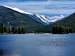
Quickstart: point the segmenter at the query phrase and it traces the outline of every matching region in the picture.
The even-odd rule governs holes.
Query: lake
[[[51,34],[45,33],[47,34],[12,34],[4,35],[0,35],[0,52],[3,52],[1,53],[0,54],[3,54],[5,56],[74,56],[75,54],[75,34]]]

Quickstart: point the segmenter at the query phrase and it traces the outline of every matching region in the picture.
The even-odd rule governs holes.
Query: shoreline
[[[75,33],[71,33],[63,34],[59,34],[47,33],[26,33],[22,34],[14,33],[0,33],[0,35],[31,35],[29,34],[34,35],[38,35],[36,34],[41,35],[64,35],[75,34]]]

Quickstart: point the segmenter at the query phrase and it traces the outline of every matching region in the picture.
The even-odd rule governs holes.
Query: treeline
[[[45,28],[41,27],[43,28],[37,27],[35,28],[26,26],[22,25],[24,26],[15,26],[7,25],[7,26],[4,24],[0,24],[0,33],[5,33],[18,34],[31,33],[50,33],[49,29],[47,29],[47,27]]]
[[[0,33],[18,33],[19,34],[26,33],[26,31],[24,27],[22,26],[14,26],[16,27],[9,25],[11,26],[7,26],[3,24],[0,24]]]
[[[10,26],[12,25],[7,26],[3,24],[0,24],[0,33],[7,33],[18,34],[31,33],[48,33],[59,34],[72,33],[73,31],[71,27],[66,27],[68,26],[64,27],[66,26],[58,26],[58,25],[50,27],[50,25],[47,29],[47,27],[42,28],[44,27],[41,28],[37,27],[36,26],[35,30],[31,28],[27,29],[26,28],[25,26]]]
[[[72,33],[73,31],[73,29],[69,26],[70,27],[66,26],[59,26],[57,25],[52,27],[52,31],[51,32],[55,34],[61,34]]]

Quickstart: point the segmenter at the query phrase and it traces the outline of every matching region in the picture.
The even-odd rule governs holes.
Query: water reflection
[[[59,35],[54,34],[56,35],[50,34],[23,34],[19,35],[17,34],[15,35],[0,35],[0,55],[3,56],[74,56],[75,55],[74,51],[75,53],[75,41],[74,43],[75,37],[74,39],[75,34],[67,34],[61,35],[63,34]],[[69,44],[64,43],[66,40],[67,43],[71,42],[74,44]],[[62,45],[56,45],[55,44],[56,43],[57,44],[59,42],[61,42],[61,43],[59,43]],[[52,45],[47,43],[51,43],[50,42],[52,41]],[[66,44],[64,45],[61,44],[63,42],[63,44]],[[55,43],[54,43],[54,41],[57,41]]]
[[[2,56],[64,56],[64,49],[63,48],[65,47],[61,47],[47,46],[25,46],[27,47],[17,49],[17,50],[18,51],[9,49],[7,50],[2,50],[0,54]],[[2,54],[2,52],[3,52],[3,53]]]

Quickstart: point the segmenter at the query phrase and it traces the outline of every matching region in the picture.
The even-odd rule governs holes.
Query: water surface
[[[75,34],[59,34],[61,35],[57,34],[13,34],[15,35],[12,34],[10,35],[0,35],[0,49],[3,49],[5,54],[5,55],[10,56],[74,56],[75,54]]]

